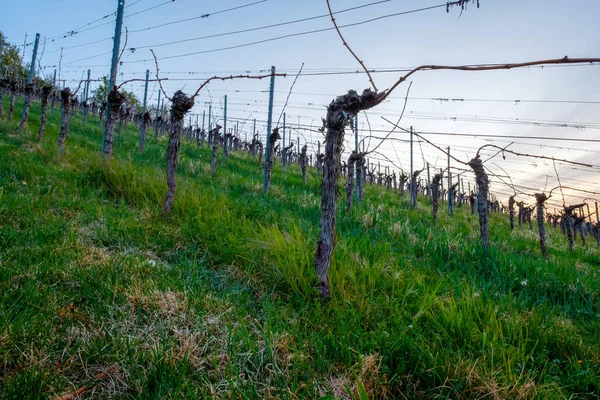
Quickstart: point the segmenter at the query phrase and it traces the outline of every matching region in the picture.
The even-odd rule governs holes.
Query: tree
[[[0,73],[6,73],[6,77],[10,79],[15,80],[20,77],[27,76],[28,72],[22,61],[18,47],[7,42],[4,35],[0,31]]]
[[[106,75],[102,77],[102,83],[92,92],[93,98],[96,101],[101,104],[107,100],[109,92],[109,79]]]

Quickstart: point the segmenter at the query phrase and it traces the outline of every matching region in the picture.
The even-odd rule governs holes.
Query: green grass
[[[78,115],[72,121],[63,156],[56,155],[60,113],[55,110],[42,143],[36,143],[40,104],[33,104],[28,130],[17,133],[22,101],[16,109],[14,121],[0,120],[0,399],[47,399],[83,388],[82,398],[356,398],[598,398],[600,391],[600,252],[591,239],[584,248],[579,241],[571,254],[563,234],[548,226],[550,259],[541,257],[536,233],[523,226],[511,234],[506,215],[491,215],[491,250],[486,255],[478,240],[478,220],[463,208],[450,218],[442,210],[437,226],[432,225],[430,205],[422,198],[414,211],[398,194],[367,185],[364,202],[348,213],[339,209],[337,244],[331,267],[332,300],[324,304],[317,296],[312,260],[318,234],[320,185],[313,169],[306,188],[295,165],[283,172],[276,164],[270,194],[262,194],[262,174],[254,158],[234,152],[226,165],[219,155],[217,176],[210,176],[210,149],[185,142],[181,149],[175,208],[168,218],[160,213],[166,190],[164,171],[166,138],[155,139],[150,131],[145,154],[138,153],[136,127],[128,127],[116,144],[114,157],[107,163],[100,155],[102,133],[95,118],[84,127]]]

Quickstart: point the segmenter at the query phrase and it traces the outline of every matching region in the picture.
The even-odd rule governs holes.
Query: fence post
[[[268,118],[267,121],[267,129],[265,147],[265,160],[264,177],[263,190],[265,193],[268,191],[267,182],[267,176],[268,164],[270,160],[269,142],[270,142],[272,119],[273,105],[275,77],[275,66],[271,66],[271,74],[269,94]]]
[[[112,91],[115,85],[120,47],[120,42],[122,27],[124,8],[125,0],[118,0],[118,4],[114,37],[112,57],[108,91]],[[108,123],[105,124],[103,143],[103,154],[106,149],[108,136]],[[109,118],[110,107],[106,106],[107,123]]]
[[[32,83],[33,81],[35,70],[35,64],[37,53],[40,35],[39,33],[36,33],[36,36],[34,46],[30,68],[28,79],[27,83]]]

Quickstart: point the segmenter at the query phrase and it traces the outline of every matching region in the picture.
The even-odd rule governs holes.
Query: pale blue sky
[[[367,24],[342,29],[347,40],[369,69],[400,69],[426,64],[502,63],[564,57],[600,57],[600,0],[584,0],[568,2],[557,0],[481,0],[479,9],[472,3],[459,19],[460,10],[442,8],[383,19]],[[154,66],[148,46],[152,46],[160,60],[161,77],[201,79],[213,74],[230,74],[266,70],[272,65],[293,75],[304,61],[305,72],[355,71],[360,68],[332,30],[234,49],[171,59],[165,57],[238,45],[295,33],[332,27],[328,17],[264,30],[164,46],[157,44],[257,27],[326,14],[326,0],[289,1],[269,0],[238,10],[143,32],[133,32],[147,27],[252,3],[257,0],[192,1],[178,0],[138,15],[126,16],[165,2],[161,0],[126,0],[125,26],[131,31],[127,48],[137,48],[134,54],[128,51],[124,54],[119,80],[142,77],[148,68],[154,74]],[[474,73],[443,71],[428,71],[414,75],[407,111],[401,125],[414,127],[417,131],[476,133],[497,135],[542,136],[597,139],[600,126],[600,65],[589,66],[534,68],[519,70]],[[0,0],[3,11],[0,28],[12,43],[22,44],[26,31],[30,42],[36,32],[49,38],[77,28],[115,11],[117,1],[79,1],[71,0],[10,2]],[[111,56],[113,23],[53,42],[47,41],[42,58],[45,73],[51,75],[59,60],[60,46],[64,47],[62,76],[69,81],[78,80],[89,67],[94,78],[107,74]],[[370,85],[364,74],[300,76],[287,107],[288,124],[318,127],[326,106],[334,96],[351,89],[362,90]],[[218,116],[222,113],[219,103],[224,93],[228,95],[230,119],[258,118],[258,128],[264,130],[268,98],[268,80],[213,82],[197,99],[193,113],[203,113],[206,101],[212,100]],[[513,150],[590,162],[600,166],[600,143],[495,138],[494,142],[503,146],[514,140]],[[548,189],[556,184],[552,164],[510,157],[496,160],[512,177],[516,184],[543,189],[549,174]],[[342,25],[443,3],[435,0],[392,0],[336,16],[338,23]],[[401,110],[407,84],[396,91],[393,99],[368,113],[372,130],[388,129],[380,115],[393,119]],[[466,161],[484,141],[480,138],[431,135],[430,139],[443,146],[451,145],[453,154]],[[599,170],[575,170],[565,165],[558,165],[563,184],[600,191],[597,176]],[[598,104],[565,103],[463,102],[439,102],[430,98],[553,100],[581,100]],[[387,142],[382,147],[384,153],[407,171],[409,165],[407,142]],[[275,120],[279,115],[292,81],[292,77],[276,79]],[[170,94],[182,88],[189,93],[194,92],[200,81],[168,81],[163,85]],[[446,163],[444,154],[423,143],[423,153],[427,161],[440,167]],[[587,129],[525,125],[522,120],[555,121],[572,125],[586,125]],[[373,74],[380,91],[389,86],[400,76],[401,72]],[[375,0],[331,0],[334,11],[370,3]],[[495,182],[491,187],[505,203],[509,189]],[[125,87],[141,96],[144,84],[132,83]],[[319,140],[318,134],[304,130],[305,139],[313,143]],[[156,101],[157,89],[150,84],[150,101]],[[417,145],[416,168],[422,165],[421,151]],[[359,118],[363,134],[368,128],[362,113]],[[69,48],[102,39],[108,39],[91,45]],[[406,140],[407,134],[395,133],[393,137]],[[26,58],[31,58],[32,45],[26,48]],[[505,175],[500,169],[489,163],[494,172]],[[498,118],[508,119],[508,123],[498,123]]]

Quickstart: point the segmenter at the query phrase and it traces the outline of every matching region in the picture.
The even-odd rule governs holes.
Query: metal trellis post
[[[267,172],[268,164],[270,160],[269,144],[271,132],[272,119],[273,107],[274,89],[275,79],[275,66],[271,66],[271,74],[269,96],[268,116],[267,123],[267,130],[265,148],[265,163],[264,174],[263,191],[266,193],[268,189],[267,186]]]

